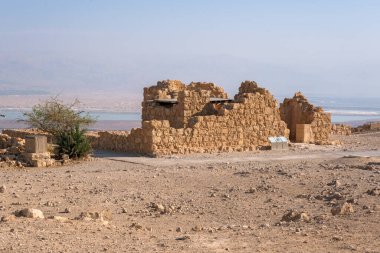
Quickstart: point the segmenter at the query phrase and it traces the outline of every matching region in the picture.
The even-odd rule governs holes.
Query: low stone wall
[[[359,126],[352,128],[352,132],[358,133],[361,132],[375,131],[379,131],[380,129],[380,122],[370,122],[363,125]]]
[[[380,130],[380,122],[370,122],[369,125],[369,129],[372,130]]]
[[[20,138],[25,139],[26,136],[31,135],[43,135],[47,137],[49,143],[50,142],[52,141],[52,136],[48,134],[37,129],[4,129],[3,128],[2,133],[14,138]]]
[[[333,124],[332,126],[331,133],[335,135],[351,135],[352,131],[352,127],[347,125],[341,124]]]

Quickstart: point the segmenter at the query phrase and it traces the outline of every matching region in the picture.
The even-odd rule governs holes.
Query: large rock
[[[37,209],[30,208],[26,208],[15,212],[15,215],[18,217],[23,217],[37,219],[37,218],[42,219],[44,219],[45,218],[43,212],[41,210]]]

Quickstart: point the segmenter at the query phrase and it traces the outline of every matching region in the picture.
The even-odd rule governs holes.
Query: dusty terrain
[[[339,138],[345,143],[339,146],[292,145],[289,151],[265,151],[224,154],[205,154],[159,158],[136,157],[100,152],[95,160],[54,168],[35,169],[0,168],[0,216],[4,218],[0,225],[0,252],[380,252],[380,132]],[[15,218],[10,214],[25,208],[37,208],[44,213],[45,219]],[[341,214],[333,215],[331,210],[344,204],[346,208]],[[294,216],[283,217],[292,208]],[[47,218],[55,215],[55,219]]]

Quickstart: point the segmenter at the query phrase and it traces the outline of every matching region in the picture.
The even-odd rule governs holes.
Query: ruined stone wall
[[[366,123],[360,126],[358,126],[352,129],[352,132],[358,133],[358,132],[375,131],[379,131],[380,129],[380,122],[368,122],[370,123]]]
[[[52,141],[52,136],[48,134],[37,129],[4,129],[3,128],[2,133],[14,138],[18,138],[25,139],[26,136],[35,135],[43,135],[47,137],[49,143],[50,142]]]
[[[210,100],[210,97],[227,98],[227,95],[222,88],[219,87],[212,83],[194,82],[188,85],[183,84],[179,81],[174,80],[174,81],[169,80],[167,81],[159,81],[156,86],[149,87],[144,89],[144,100],[142,104],[142,121],[159,120],[168,120],[171,126],[175,128],[185,128],[190,117],[196,114],[203,115],[208,115],[211,113],[208,104]],[[178,103],[172,104],[161,104],[153,100],[157,99],[176,99]]]
[[[168,99],[175,98],[178,92],[185,90],[186,85],[181,82],[182,81],[174,80],[166,80],[164,81],[159,81],[158,80],[157,85],[149,87],[144,88],[144,101],[158,99]]]
[[[380,130],[380,122],[370,122],[369,125],[369,129],[372,130]]]
[[[294,95],[293,99],[286,98],[280,106],[281,119],[286,122],[287,126],[290,131],[290,140],[295,141],[296,137],[296,124],[311,124],[311,132],[310,134],[311,138],[310,142],[313,143],[322,144],[328,142],[330,137],[332,125],[331,122],[331,114],[324,112],[322,108],[316,107],[309,103],[307,99],[299,92]]]
[[[204,116],[199,116],[193,117],[188,128],[183,129],[163,128],[158,128],[153,131],[154,140],[153,143],[155,152],[159,154],[185,153],[214,152],[225,152],[254,150],[259,146],[269,145],[268,140],[268,136],[288,136],[288,132],[285,122],[281,121],[279,111],[276,106],[277,102],[268,91],[262,94],[257,92],[253,93],[243,93],[236,95],[240,100],[236,103],[228,103],[223,105],[218,111],[218,115]]]
[[[179,93],[185,90],[186,85],[176,80],[169,80],[165,81],[159,81],[156,86],[152,86],[148,88],[144,88],[144,100],[142,103],[142,121],[159,120],[168,120],[173,127],[183,127],[183,121],[184,116],[183,103],[161,105],[153,100],[160,99],[178,99]]]
[[[207,114],[204,109],[199,114],[199,108],[187,108],[188,111],[192,109],[195,115],[189,115],[188,125],[184,128],[178,128],[172,127],[169,120],[158,120],[144,121],[141,129],[132,130],[129,135],[126,131],[125,134],[104,132],[99,132],[97,142],[100,147],[116,151],[133,152],[151,155],[166,155],[175,154],[225,152],[250,150],[254,150],[259,146],[269,145],[268,141],[268,137],[273,136],[288,136],[289,133],[286,127],[286,123],[281,120],[277,102],[271,94],[266,90],[258,87],[256,83],[252,82],[246,82],[241,85],[245,87],[236,96],[236,102],[220,104],[212,109],[213,115],[199,115],[203,113]],[[208,92],[203,93],[201,88],[198,92],[192,92],[185,98],[198,99],[202,99],[210,95]],[[202,104],[199,100],[196,104]]]
[[[186,89],[185,91],[180,93],[179,98],[180,103],[183,104],[184,113],[183,118],[183,127],[187,127],[189,123],[190,118],[194,116],[199,116],[216,115],[217,111],[214,106],[214,105],[210,103],[210,98],[227,98],[227,95],[222,88],[218,87],[212,83],[191,83]]]
[[[125,131],[108,131],[92,132],[87,134],[88,139],[89,138],[92,148],[98,150],[105,150],[136,153],[150,155],[152,154],[152,127],[149,127],[146,123],[143,127],[144,128],[132,129],[131,132]],[[149,123],[150,121],[146,121]]]
[[[302,94],[296,94],[293,99],[286,99],[279,109],[277,101],[270,92],[251,81],[246,81],[241,84],[239,91],[232,102],[224,102],[211,103],[209,99],[213,97],[222,98],[227,98],[227,94],[220,88],[211,83],[192,83],[187,86],[178,81],[164,81],[155,86],[145,89],[143,107],[143,119],[149,119],[143,121],[141,128],[124,131],[91,132],[87,133],[94,149],[128,152],[154,156],[175,154],[224,152],[254,150],[258,147],[269,145],[267,137],[282,136],[289,137],[289,133],[295,135],[296,124],[309,124],[313,143],[322,143],[328,140],[332,130],[331,117],[321,109],[310,104]],[[163,108],[148,104],[152,100],[159,98],[175,98],[179,103],[171,107]],[[22,136],[18,133],[9,131],[10,135]],[[29,133],[24,133],[23,137]]]
[[[332,131],[331,133],[335,135],[351,135],[352,131],[352,127],[347,125],[341,124],[333,124],[332,127]]]

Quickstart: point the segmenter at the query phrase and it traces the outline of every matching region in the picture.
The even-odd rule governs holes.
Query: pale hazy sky
[[[0,87],[33,88],[46,88],[52,91],[80,91],[84,89],[126,91],[139,94],[143,87],[164,79],[179,79],[185,81],[213,81],[223,86],[231,93],[236,91],[240,82],[254,79],[277,95],[291,95],[298,89],[308,94],[350,96],[380,96],[380,0],[265,0],[260,1],[250,0],[101,0],[0,0]]]

